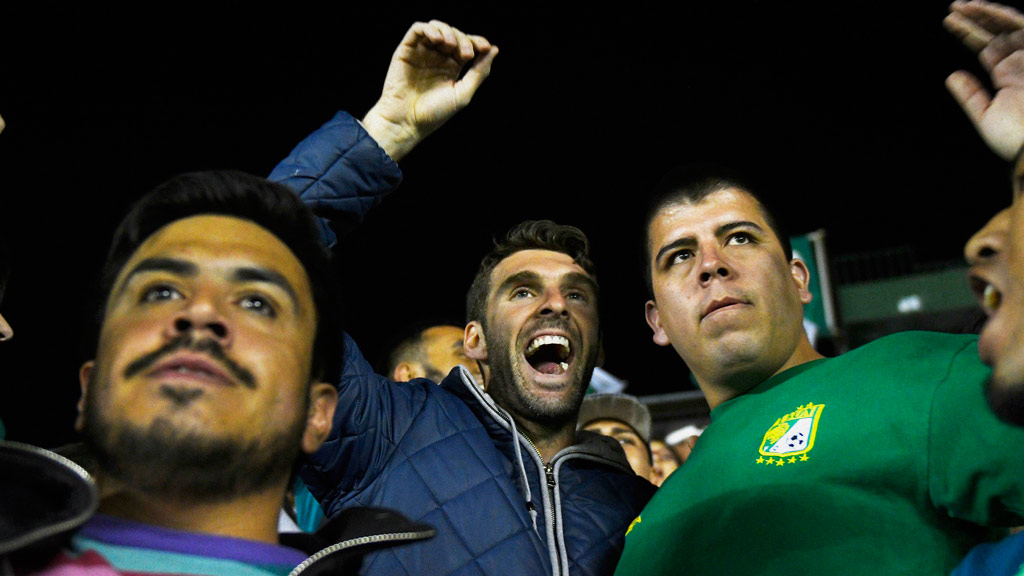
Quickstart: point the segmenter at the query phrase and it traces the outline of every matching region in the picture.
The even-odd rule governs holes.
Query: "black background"
[[[639,271],[639,213],[644,194],[669,166],[698,158],[723,158],[775,178],[787,221],[795,234],[825,228],[830,253],[837,256],[911,244],[922,261],[956,261],[969,234],[1009,201],[1008,168],[989,153],[942,84],[947,74],[962,66],[978,71],[976,58],[943,30],[944,2],[885,3],[873,11],[851,3],[716,2],[709,6],[616,3],[603,10],[592,4],[505,3],[498,8],[470,2],[361,5],[295,2],[274,4],[217,4],[215,8],[166,3],[119,8],[1,7],[0,111],[9,126],[0,137],[0,225],[14,252],[14,271],[2,309],[17,337],[0,347],[0,411],[10,437],[51,446],[69,439],[77,395],[77,368],[90,354],[91,288],[111,231],[131,200],[165,178],[186,170],[233,167],[265,175],[304,136],[343,108],[361,116],[377,98],[391,53],[412,21],[440,18],[501,47],[490,77],[471,105],[402,162],[406,181],[344,246],[350,331],[372,356],[400,326],[425,316],[462,317],[464,292],[492,237],[524,218],[548,218],[582,227],[591,237],[603,288],[606,367],[639,396],[691,389],[686,368],[671,349],[654,346],[643,318],[644,290]]]

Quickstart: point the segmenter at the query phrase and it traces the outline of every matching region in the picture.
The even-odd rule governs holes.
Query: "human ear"
[[[407,362],[401,362],[396,366],[391,379],[396,382],[406,382],[411,380],[415,377],[413,366]]]
[[[645,305],[645,317],[648,324],[653,332],[652,338],[655,343],[661,346],[667,346],[671,343],[660,322],[660,315],[655,300],[648,300]]]
[[[81,395],[77,404],[77,414],[74,426],[76,431],[81,432],[84,426],[84,414],[86,403],[86,396],[88,392],[88,386],[95,367],[95,361],[91,360],[84,363],[81,367],[79,373]]]
[[[464,338],[464,348],[467,356],[471,359],[481,362],[486,362],[488,357],[487,345],[482,326],[479,321],[472,321],[465,327]]]
[[[795,257],[790,263],[791,270],[791,274],[797,284],[800,300],[803,304],[807,304],[811,302],[813,296],[809,288],[810,284],[810,272],[803,260]]]
[[[310,454],[316,451],[328,437],[331,431],[333,419],[338,397],[336,388],[331,384],[320,382],[311,385],[309,395],[309,408],[306,427],[302,439],[302,449],[304,453]]]

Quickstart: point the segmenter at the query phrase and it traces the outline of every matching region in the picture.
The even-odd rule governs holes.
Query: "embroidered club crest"
[[[800,460],[805,461],[809,458],[805,455],[813,448],[815,433],[824,404],[809,403],[778,419],[765,434],[760,447],[759,453],[763,456],[769,456],[773,461],[775,457],[788,456],[790,464],[796,462],[795,456],[801,456]],[[759,458],[758,463],[764,462],[763,458]]]

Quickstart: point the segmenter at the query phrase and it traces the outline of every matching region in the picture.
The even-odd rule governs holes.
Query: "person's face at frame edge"
[[[13,329],[8,322],[0,312],[0,341],[6,341],[13,337]],[[2,305],[6,284],[0,284],[0,305]],[[3,132],[5,125],[4,119],[0,115],[0,132]]]
[[[12,338],[14,334],[14,330],[0,311],[0,342],[6,341]],[[0,283],[0,306],[2,306],[6,285]]]
[[[965,256],[970,266],[969,281],[971,288],[988,317],[979,335],[978,350],[980,358],[993,369],[987,392],[992,409],[1003,418],[1024,426],[1024,197],[1024,156],[1018,156],[1013,173],[1013,201],[1011,206],[999,212],[980,230],[971,237],[965,247]]]

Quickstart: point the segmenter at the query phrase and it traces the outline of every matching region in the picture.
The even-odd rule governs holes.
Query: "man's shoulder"
[[[875,353],[893,353],[905,351],[929,351],[933,353],[954,353],[976,344],[978,338],[977,334],[939,332],[931,331],[900,331],[880,337],[852,350],[851,352],[861,351]]]
[[[836,356],[828,358],[820,364],[834,370],[846,370],[848,366],[869,370],[873,365],[884,370],[902,370],[931,366],[937,369],[957,360],[971,364],[977,364],[979,368],[983,366],[977,354],[977,334],[950,333],[927,331],[902,331],[880,337]]]

